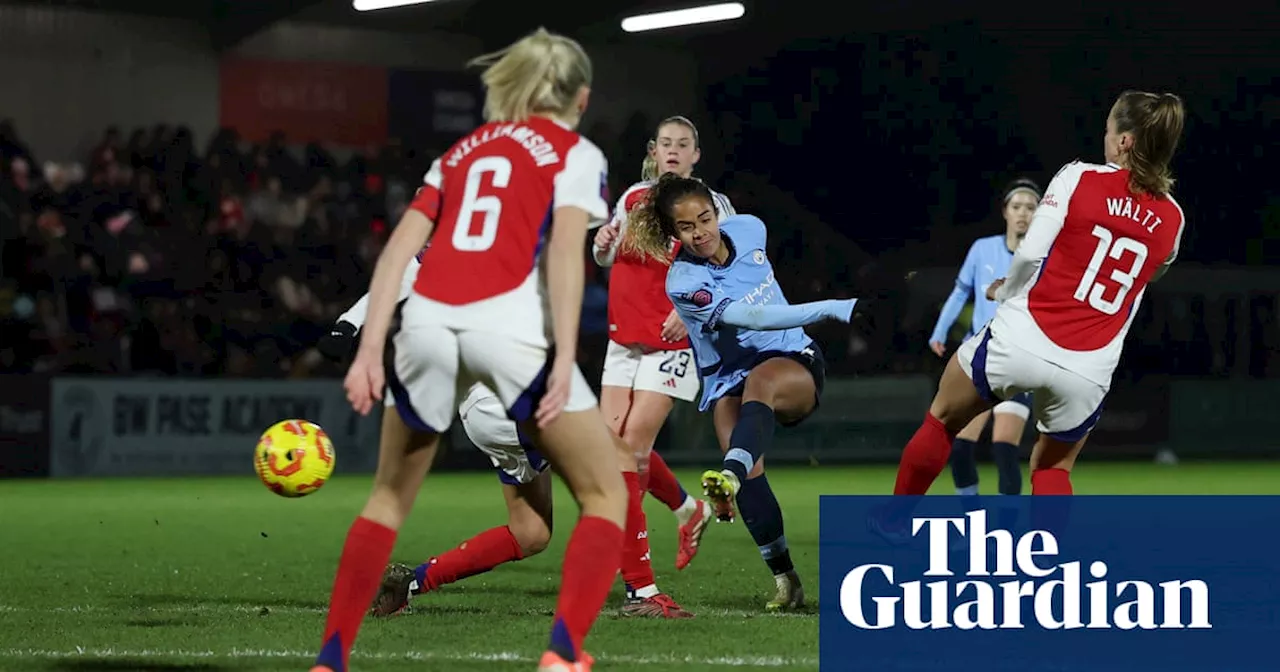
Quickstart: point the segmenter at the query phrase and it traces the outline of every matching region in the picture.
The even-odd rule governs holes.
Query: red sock
[[[663,458],[657,452],[651,452],[649,461],[648,478],[648,484],[643,489],[647,491],[671,510],[675,511],[683,504],[687,494]]]
[[[623,529],[607,519],[594,516],[582,516],[569,540],[563,565],[561,587],[549,648],[570,661],[577,661],[584,640],[605,602],[619,570],[624,534]]]
[[[650,561],[650,550],[647,535],[647,521],[642,504],[645,490],[641,489],[639,475],[634,472],[623,472],[628,490],[628,502],[625,534],[622,550],[621,566],[622,576],[629,593],[654,586],[655,580]]]
[[[458,547],[430,560],[416,569],[421,592],[425,592],[472,576],[486,572],[501,564],[522,559],[523,551],[507,525],[487,530],[462,543]]]
[[[1031,477],[1032,495],[1073,495],[1073,489],[1070,480],[1070,472],[1062,469],[1052,468],[1033,470]]]
[[[346,671],[350,652],[362,621],[375,596],[385,568],[390,558],[397,535],[396,531],[360,516],[351,526],[344,545],[331,597],[322,649],[315,664],[327,666],[338,672]]]
[[[894,495],[924,495],[946,466],[956,433],[949,430],[932,413],[927,413],[924,422],[909,441],[902,455],[894,490]]]

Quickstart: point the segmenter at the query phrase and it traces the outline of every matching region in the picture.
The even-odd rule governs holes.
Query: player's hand
[[[539,429],[544,429],[558,418],[568,401],[576,361],[572,356],[566,357],[557,356],[547,380],[547,388],[535,413],[536,424]]]
[[[599,228],[593,242],[595,248],[602,250],[610,250],[618,236],[620,223],[616,221],[612,221]]]
[[[677,311],[673,309],[664,322],[662,326],[661,337],[665,342],[676,342],[682,340],[688,336],[687,329]]]
[[[946,347],[944,343],[940,341],[931,341],[929,345],[930,350],[938,357],[943,357],[945,353]]]
[[[319,340],[316,346],[320,353],[332,361],[339,362],[343,361],[350,357],[355,349],[357,328],[349,322],[339,321]]]
[[[356,412],[363,416],[367,416],[376,401],[381,401],[386,382],[381,354],[368,350],[361,350],[357,355],[348,372],[344,382],[348,400]]]
[[[996,295],[997,290],[1005,283],[1006,278],[1001,278],[992,282],[987,288],[985,295],[988,300],[993,301],[997,300]]]

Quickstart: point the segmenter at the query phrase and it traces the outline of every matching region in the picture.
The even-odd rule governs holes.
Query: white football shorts
[[[624,346],[610,340],[607,347],[601,385],[656,392],[677,399],[691,402],[697,398],[700,387],[696,361],[691,349],[650,351],[638,346]]]
[[[509,485],[523,485],[535,481],[550,465],[534,447],[531,441],[520,432],[517,425],[507,417],[506,412],[496,395],[482,385],[474,385],[458,410],[466,435],[490,460],[497,470],[501,481]]]
[[[1061,441],[1074,442],[1086,436],[1098,422],[1108,389],[1082,377],[1075,373],[1012,345],[1009,338],[993,333],[989,324],[964,342],[957,352],[959,364],[983,397],[994,403],[1012,399],[1022,393],[1033,392],[1033,410],[1039,431]]]
[[[495,393],[509,416],[519,422],[532,419],[545,387],[551,364],[551,350],[497,331],[450,328],[433,321],[422,309],[425,298],[414,293],[402,308],[401,327],[392,338],[388,354],[387,382],[396,407],[407,424],[413,429],[441,433],[449,428],[459,402],[474,382],[482,383]],[[597,400],[581,371],[575,366],[565,412],[580,412],[596,407]]]

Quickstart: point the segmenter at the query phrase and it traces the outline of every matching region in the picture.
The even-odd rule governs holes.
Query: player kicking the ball
[[[1105,166],[1076,162],[1064,166],[1051,182],[1003,281],[996,280],[986,294],[1000,303],[991,322],[963,344],[949,362],[925,420],[903,451],[894,492],[901,495],[924,495],[945,466],[957,432],[991,406],[1026,392],[1034,392],[1034,410],[1040,434],[1031,456],[1032,492],[1037,495],[1071,495],[1070,473],[1091,429],[1098,421],[1127,332],[1148,284],[1161,276],[1175,259],[1184,226],[1183,212],[1170,194],[1173,182],[1169,166],[1183,128],[1184,108],[1178,96],[1131,91],[1121,94],[1107,116],[1104,142]],[[907,524],[902,510],[883,512],[869,522],[883,534],[899,536]]]
[[[688,496],[653,445],[677,398],[691,403],[698,395],[699,377],[685,327],[666,294],[665,281],[670,262],[679,246],[673,246],[666,259],[655,259],[634,248],[627,224],[628,213],[641,204],[660,173],[688,178],[700,157],[698,131],[686,117],[674,116],[661,121],[649,146],[641,181],[628,188],[617,202],[612,222],[600,228],[594,239],[593,257],[600,266],[611,266],[609,285],[609,340],[602,378],[601,409],[612,429],[626,441],[619,458],[629,487],[628,522],[622,567],[627,596],[623,614],[669,618],[685,617],[689,613],[658,590],[650,560],[647,522],[642,504],[643,494],[648,491],[674,512],[679,520],[676,568],[681,571],[693,560],[712,515],[708,504]],[[724,196],[711,191],[721,220],[734,212]]]
[[[699,410],[712,410],[715,430],[725,456],[721,470],[703,474],[703,486],[722,520],[732,520],[734,503],[775,579],[776,594],[765,606],[770,611],[801,608],[804,604],[804,591],[790,557],[780,508],[764,473],[763,457],[778,422],[793,427],[816,410],[826,374],[821,352],[802,327],[826,319],[849,322],[859,301],[838,299],[789,306],[766,255],[766,231],[763,222],[754,216],[736,215],[719,222],[717,199],[702,182],[668,173],[650,189],[643,204],[631,212],[629,222],[637,249],[655,259],[667,260],[673,238],[680,242],[680,250],[671,265],[664,287],[689,332],[703,384]]]
[[[583,672],[593,665],[581,645],[603,605],[620,566],[627,495],[609,433],[590,389],[574,361],[584,278],[581,256],[588,227],[609,214],[603,195],[607,163],[598,148],[574,131],[587,106],[592,72],[590,60],[576,42],[541,29],[504,50],[483,58],[486,124],[464,137],[433,164],[422,187],[383,250],[372,279],[366,332],[344,383],[354,410],[366,415],[390,388],[400,420],[385,420],[373,493],[347,536],[336,577],[321,649],[313,672],[347,672],[349,656],[364,616],[376,594],[399,530],[431,465],[441,432],[449,428],[459,395],[480,381],[498,395],[504,409],[548,456],[582,508],[568,545],[549,645],[539,664],[543,672]],[[388,345],[398,286],[407,265],[430,239],[414,290],[402,307],[400,325]]]

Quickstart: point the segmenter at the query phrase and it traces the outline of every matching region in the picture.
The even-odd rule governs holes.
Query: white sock
[[[651,584],[648,586],[633,590],[633,594],[636,598],[641,599],[651,598],[656,596],[660,593],[655,584]]]
[[[978,495],[978,485],[974,485],[961,488],[957,488],[957,495],[962,496],[974,496]]]
[[[687,494],[679,507],[673,512],[677,518],[679,523],[683,525],[689,521],[697,509],[697,500]]]

